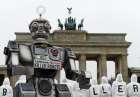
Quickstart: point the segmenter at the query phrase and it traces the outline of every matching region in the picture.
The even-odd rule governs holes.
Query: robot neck
[[[44,38],[37,38],[33,40],[33,43],[48,43],[48,40]]]
[[[46,39],[40,38],[36,38],[38,39],[34,40],[32,44],[35,45],[40,45],[41,46],[42,45],[46,47],[52,47],[52,45],[50,45],[48,41]]]

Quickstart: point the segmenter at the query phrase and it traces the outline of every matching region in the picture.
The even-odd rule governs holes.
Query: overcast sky
[[[50,22],[53,29],[51,30],[57,29],[57,19],[59,18],[64,22],[65,18],[68,16],[66,7],[71,7],[73,8],[72,12],[72,16],[77,18],[77,22],[80,22],[80,19],[84,18],[85,19],[84,24],[84,29],[88,31],[90,33],[127,33],[127,34],[126,40],[133,43],[132,44],[128,50],[128,65],[129,67],[133,67],[135,66],[140,67],[140,49],[139,51],[140,45],[139,41],[140,39],[140,0],[1,0],[0,3],[0,29],[1,33],[0,38],[0,58],[1,56],[0,64],[4,64],[4,60],[3,49],[7,44],[8,40],[14,40],[15,38],[14,32],[29,32],[28,26],[31,20],[38,17],[38,15],[36,12],[36,8],[41,5],[42,5],[46,8],[46,12],[43,16],[48,19]]]

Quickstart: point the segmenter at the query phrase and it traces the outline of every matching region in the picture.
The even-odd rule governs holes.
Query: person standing
[[[100,85],[100,93],[101,97],[111,97],[111,86],[108,82],[108,80],[106,76],[103,76],[102,79],[102,81]]]
[[[98,84],[97,83],[97,79],[93,78],[91,83],[90,92],[90,97],[100,97],[100,88]]]
[[[0,88],[0,97],[13,97],[13,90],[11,86],[10,87],[10,82],[8,77],[7,76],[4,80],[3,84]]]
[[[127,97],[126,84],[127,83],[123,81],[123,78],[121,73],[119,74],[118,74],[115,81],[113,82],[112,87],[112,97]]]
[[[132,74],[131,78],[131,82],[129,84],[128,82],[127,89],[127,93],[128,97],[140,97],[140,85],[137,81],[137,75],[136,74]]]

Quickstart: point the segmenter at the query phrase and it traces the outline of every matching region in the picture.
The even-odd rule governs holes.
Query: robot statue
[[[29,28],[31,33],[32,39],[32,43],[19,43],[16,41],[10,41],[9,40],[8,45],[4,50],[4,54],[6,55],[6,59],[7,71],[9,77],[11,77],[17,75],[26,75],[27,79],[26,83],[19,83],[14,89],[14,97],[71,97],[71,94],[66,84],[56,84],[54,81],[56,74],[63,68],[64,68],[66,75],[68,79],[84,83],[84,88],[90,87],[89,82],[89,78],[86,78],[86,73],[82,73],[78,72],[77,71],[75,67],[75,61],[76,57],[72,50],[69,48],[65,48],[53,46],[49,44],[47,40],[49,36],[51,27],[49,21],[41,17],[37,19],[35,19],[30,23]]]

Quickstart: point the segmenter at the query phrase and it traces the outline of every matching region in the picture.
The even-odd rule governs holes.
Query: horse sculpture
[[[69,17],[69,18],[65,20],[65,30],[76,30],[76,23],[75,19],[74,19],[71,17]]]
[[[59,18],[58,20],[58,28],[59,26],[62,31],[63,29],[63,25],[60,20]]]
[[[78,26],[78,30],[83,30],[81,29],[83,26],[84,19],[82,19],[80,24]]]

